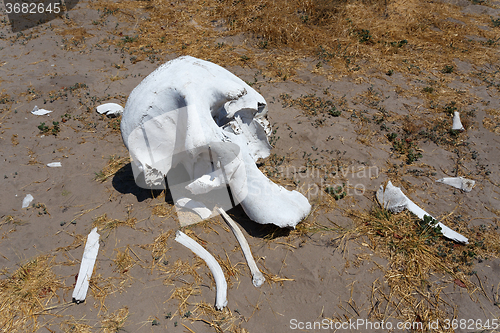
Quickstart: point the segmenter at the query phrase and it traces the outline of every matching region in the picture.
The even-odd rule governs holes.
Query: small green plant
[[[453,72],[454,70],[454,66],[448,65],[447,65],[440,71],[443,73],[448,74]]]
[[[57,135],[60,131],[59,122],[53,121],[52,133],[53,135]]]
[[[364,43],[372,42],[372,36],[370,35],[370,31],[365,29],[362,29],[357,32],[357,33],[359,40],[359,42]]]
[[[157,320],[155,318],[152,322],[152,326],[159,326],[160,324],[161,323]]]
[[[335,117],[339,117],[340,116],[342,112],[341,110],[337,110],[336,107],[331,108],[333,109],[328,110],[328,112],[331,116]]]
[[[268,41],[266,40],[262,40],[264,41],[259,41],[257,45],[260,49],[266,49],[268,46]]]
[[[423,88],[423,92],[428,93],[432,93],[434,92],[434,88],[429,86],[427,86]]]
[[[390,76],[393,75],[394,71],[394,70],[391,69],[387,71],[386,74],[386,75]]]
[[[49,131],[49,127],[44,124],[46,123],[42,122],[41,121],[40,125],[37,126],[40,131],[40,132],[45,133]]]
[[[403,40],[401,40],[397,42],[390,42],[391,46],[399,48],[407,44],[409,42],[405,39]]]
[[[130,43],[134,42],[138,40],[138,36],[133,37],[127,36],[126,36],[121,39],[123,43]]]
[[[491,18],[492,23],[493,27],[500,27],[500,18],[496,19]]]
[[[342,185],[344,186],[331,187],[327,187],[325,188],[325,192],[331,195],[335,200],[339,200],[344,198],[347,194],[345,190],[344,189],[345,184]]]
[[[392,142],[398,135],[398,134],[393,132],[393,133],[388,134],[387,137],[390,142]]]

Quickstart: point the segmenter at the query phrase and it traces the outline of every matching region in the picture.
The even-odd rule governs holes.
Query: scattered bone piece
[[[49,113],[54,112],[49,110],[43,109],[39,109],[35,104],[35,106],[31,112],[32,114],[37,115],[45,115]]]
[[[31,194],[27,194],[23,200],[22,204],[22,208],[26,208],[29,207],[30,203],[34,200],[33,196]]]
[[[216,303],[215,305],[218,310],[222,310],[227,304],[227,283],[222,269],[219,264],[213,256],[199,244],[194,240],[179,230],[176,232],[176,236],[175,240],[189,249],[205,261],[213,275],[216,285]]]
[[[458,111],[454,111],[453,121],[452,130],[464,131],[465,130],[462,124],[460,118],[459,113]]]
[[[99,247],[99,235],[97,232],[97,226],[89,233],[85,247],[81,263],[77,281],[72,295],[73,301],[78,304],[84,301],[86,297],[89,285],[89,281],[92,275]]]
[[[238,241],[242,250],[253,277],[253,284],[255,287],[259,287],[265,282],[265,278],[258,268],[256,264],[252,254],[248,243],[240,229],[227,213],[221,208],[217,208],[218,211],[222,216],[231,229]]]
[[[107,103],[105,104],[99,105],[96,109],[99,114],[104,114],[108,117],[116,117],[122,114],[124,109],[121,105],[114,103]]]
[[[48,167],[62,167],[62,166],[61,162],[50,162],[52,163],[48,163],[47,166]]]
[[[454,187],[460,189],[465,192],[470,192],[474,186],[475,185],[475,181],[461,177],[446,177],[435,181],[438,182],[443,183]]]
[[[388,182],[385,188],[381,185],[376,195],[378,201],[384,208],[396,213],[400,212],[406,208],[423,220],[425,215],[433,217],[415,204],[402,192],[400,188],[392,185],[391,181]],[[460,234],[452,230],[440,222],[435,225],[441,227],[441,231],[444,236],[455,241],[468,244],[468,239]]]
[[[212,213],[203,203],[187,198],[181,198],[176,201],[176,203],[179,207],[189,209],[196,213],[197,214],[203,219],[209,218]]]
[[[201,194],[205,194],[209,192],[213,189],[216,189],[226,185],[222,177],[222,173],[220,169],[218,169],[211,173],[202,176],[196,179],[184,188],[189,190],[193,194],[197,195]]]

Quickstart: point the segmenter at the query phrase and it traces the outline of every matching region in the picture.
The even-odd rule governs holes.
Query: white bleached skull
[[[290,191],[272,182],[260,172],[255,163],[258,159],[269,156],[271,147],[267,138],[270,133],[270,126],[266,119],[267,105],[263,97],[242,80],[218,65],[191,57],[185,56],[173,60],[161,66],[142,81],[131,93],[126,104],[121,123],[122,138],[131,155],[135,182],[143,188],[164,189],[166,179],[174,201],[190,198],[195,205],[210,207],[218,206],[226,210],[239,202],[250,219],[261,224],[273,224],[283,227],[293,227],[309,213],[311,207],[307,199],[297,191]]]

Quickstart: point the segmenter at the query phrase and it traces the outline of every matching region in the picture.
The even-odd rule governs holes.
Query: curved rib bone
[[[400,188],[392,185],[391,181],[388,182],[385,188],[381,185],[376,195],[378,201],[384,208],[397,213],[400,212],[406,208],[423,220],[425,215],[433,217],[415,204],[402,192]],[[439,222],[435,225],[441,227],[441,233],[448,238],[463,243],[468,244],[468,239],[462,235],[456,232]]]
[[[214,257],[198,243],[184,233],[179,230],[176,232],[176,236],[175,240],[189,249],[205,261],[213,275],[216,285],[216,303],[215,305],[218,310],[222,310],[227,304],[227,283],[222,269]]]
[[[217,208],[218,212],[221,214],[225,221],[229,226],[237,239],[239,243],[251,272],[253,279],[253,284],[255,287],[259,287],[265,282],[265,278],[258,268],[256,264],[252,254],[248,243],[240,229],[227,213],[221,208]]]

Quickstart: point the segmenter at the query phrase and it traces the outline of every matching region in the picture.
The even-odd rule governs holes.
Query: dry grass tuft
[[[122,330],[125,322],[129,315],[129,311],[127,307],[124,307],[117,310],[111,314],[107,316],[105,316],[101,322],[101,328],[100,332],[105,333],[113,333],[118,332]]]
[[[113,261],[116,267],[116,270],[121,274],[125,274],[129,272],[129,271],[137,262],[130,254],[130,249],[128,245],[123,252],[121,249],[115,249],[116,253],[116,257]]]
[[[225,260],[223,259],[219,256],[218,255],[215,257],[224,272],[224,275],[226,279],[229,289],[233,284],[233,280],[232,282],[233,277],[237,282],[239,280],[237,276],[242,275],[241,271],[237,268],[238,264],[233,265],[230,261],[227,251],[225,254],[226,258]]]
[[[119,280],[124,281],[120,279],[122,278],[110,277],[105,278],[100,274],[96,274],[95,271],[89,282],[89,288],[93,297],[95,301],[99,302],[99,311],[107,312],[107,308],[104,303],[107,297],[117,291],[121,289],[122,286],[115,283],[115,280]],[[90,297],[88,295],[86,301],[86,303]],[[98,307],[96,304],[94,306]],[[96,268],[93,269],[96,270]]]
[[[130,214],[130,209],[129,211],[129,215],[126,220],[111,219],[107,217],[107,213],[99,216],[93,220],[92,224],[92,228],[97,227],[99,232],[100,231],[104,231],[106,230],[110,231],[120,226],[127,226],[133,228],[135,228],[136,222],[137,224],[137,220],[135,217],[131,217]]]
[[[172,293],[171,297],[168,299],[174,299],[179,301],[178,309],[177,311],[182,315],[188,312],[188,307],[190,304],[188,300],[190,296],[202,294],[198,287],[194,287],[191,283],[190,285],[184,285],[180,287],[176,287]]]
[[[186,283],[192,283],[185,280],[183,276],[187,275],[191,275],[194,283],[198,285],[202,283],[203,279],[197,271],[201,265],[205,265],[205,262],[200,258],[197,257],[193,259],[193,263],[179,259],[174,262],[173,265],[169,265],[161,269],[168,277],[164,280],[164,284],[168,285],[172,285],[174,280],[179,280]]]
[[[371,250],[389,260],[389,266],[385,274],[385,280],[390,288],[390,295],[381,294],[382,289],[376,288],[380,300],[387,303],[387,307],[394,311],[396,318],[412,322],[420,321],[425,323],[431,320],[446,318],[445,306],[446,302],[440,298],[440,292],[446,286],[434,284],[433,280],[437,277],[445,282],[454,283],[458,287],[466,288],[470,293],[476,288],[471,277],[477,276],[472,267],[475,260],[480,262],[489,258],[498,258],[500,254],[500,236],[497,230],[498,226],[490,225],[483,225],[479,227],[467,227],[467,222],[458,216],[452,220],[448,219],[445,223],[469,238],[469,245],[459,245],[443,237],[435,228],[431,227],[410,213],[406,211],[396,215],[379,208],[374,208],[371,212],[366,213],[350,210],[347,214],[357,222],[359,231],[369,239]],[[375,312],[374,316],[379,319],[383,319],[385,314]]]
[[[161,203],[154,205],[152,211],[152,215],[153,215],[164,218],[169,218],[175,211],[175,206],[167,203]]]
[[[500,134],[500,111],[498,110],[487,110],[487,114],[491,117],[484,117],[483,122],[483,126],[490,131],[496,133],[496,134]]]
[[[92,333],[92,326],[85,324],[85,320],[83,319],[78,320],[71,316],[71,319],[68,319],[61,322],[61,330],[66,333]]]
[[[45,313],[53,297],[56,296],[56,291],[63,286],[59,278],[55,275],[51,269],[54,263],[54,258],[47,255],[42,255],[25,263],[14,272],[11,276],[0,280],[0,326],[4,332],[35,332],[39,327],[38,316]]]
[[[205,302],[200,302],[195,304],[195,308],[193,311],[196,316],[192,319],[197,321],[201,321],[205,323],[215,330],[215,332],[221,333],[224,332],[244,332],[240,325],[242,320],[236,315],[227,307],[220,311],[215,310],[214,306],[209,304]]]
[[[94,179],[100,182],[104,182],[109,178],[113,176],[124,166],[129,163],[130,163],[130,156],[122,157],[114,155],[113,155],[111,156],[110,156],[106,165],[103,169],[103,170],[96,174]]]

